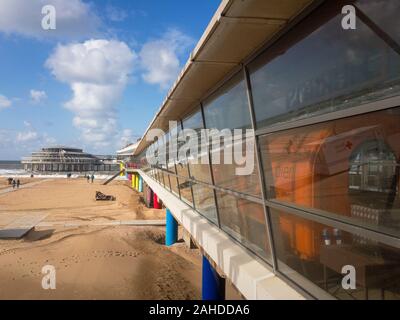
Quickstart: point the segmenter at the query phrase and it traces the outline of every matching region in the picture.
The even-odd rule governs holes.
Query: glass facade
[[[217,129],[221,133],[224,129],[230,138],[226,141],[223,137],[218,144],[211,143],[211,156],[212,168],[216,185],[232,190],[234,190],[258,197],[261,197],[257,163],[252,161],[254,165],[250,174],[243,175],[239,176],[236,172],[238,166],[234,160],[234,150],[246,150],[246,140],[240,139],[238,143],[235,140],[243,137],[245,133],[235,134],[234,129],[251,129],[251,120],[247,98],[247,91],[244,79],[241,72],[219,90],[204,105],[204,116],[207,129]],[[255,151],[253,147],[251,151],[254,160]],[[215,139],[212,133],[210,139]]]
[[[266,258],[271,263],[270,251],[270,247],[266,230],[265,217],[263,206],[254,202],[228,194],[223,192],[217,191],[218,209],[221,226],[221,228],[238,240],[243,243],[253,251]]]
[[[184,130],[193,130],[193,135],[191,135],[189,131],[190,138],[195,139],[190,145],[194,144],[196,148],[188,157],[188,168],[190,173],[190,177],[195,181],[192,182],[193,198],[197,211],[210,220],[215,223],[218,223],[215,200],[214,190],[201,183],[212,184],[212,179],[208,156],[208,145],[201,138],[201,129],[204,129],[203,118],[200,110],[187,118],[182,122]]]
[[[357,19],[357,27],[356,32],[342,29],[341,22],[343,16],[341,12],[342,7],[339,2],[337,5],[324,6],[318,13],[305,20],[300,27],[281,39],[274,49],[267,52],[249,66],[256,119],[258,128],[298,119],[306,118],[319,114],[340,110],[393,95],[399,93],[400,73],[400,55],[393,49],[362,19]]]
[[[397,161],[400,156],[400,108],[394,108],[317,124],[262,136],[260,141],[268,198],[305,208],[314,208],[346,218],[346,221],[400,237],[400,200],[398,196],[399,168]]]
[[[329,296],[340,299],[400,299],[400,198],[399,193],[400,171],[400,104],[392,97],[399,97],[400,63],[399,39],[397,17],[400,13],[400,3],[394,0],[360,0],[353,3],[358,9],[357,30],[344,30],[341,25],[342,13],[340,3],[335,1],[325,2],[227,81],[210,96],[206,97],[188,118],[178,119],[178,132],[189,128],[196,133],[197,151],[178,159],[168,159],[167,165],[150,166],[143,161],[147,173],[159,181],[169,181],[171,191],[195,210],[215,224],[230,236],[264,260],[278,274],[313,297],[318,298]],[[234,139],[244,135],[234,129],[254,129],[255,137],[250,154],[255,158],[252,170],[246,175],[237,175],[238,164],[224,162],[224,155],[243,142]],[[355,288],[343,287],[344,268],[349,267],[355,269]],[[223,131],[231,137],[225,140],[223,135],[215,136]],[[220,157],[221,163],[216,162],[216,152]],[[157,143],[148,147],[157,149]],[[179,146],[188,141],[181,140]]]
[[[400,299],[400,250],[366,237],[362,232],[356,233],[345,232],[341,230],[277,210],[271,210],[272,222],[278,267],[283,272],[290,278],[294,271],[330,293],[335,297],[341,299]],[[342,284],[343,276],[343,268],[346,266],[354,267],[355,275],[355,288],[344,288]]]

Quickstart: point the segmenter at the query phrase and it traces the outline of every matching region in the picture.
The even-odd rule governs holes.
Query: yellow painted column
[[[125,168],[124,167],[123,163],[120,163],[120,171],[121,171]],[[124,176],[124,174],[122,171],[120,174],[120,176]]]
[[[135,190],[138,191],[138,174],[136,174],[135,177]]]
[[[133,190],[135,187],[135,175],[137,174],[133,173],[132,174],[132,178],[131,182]]]

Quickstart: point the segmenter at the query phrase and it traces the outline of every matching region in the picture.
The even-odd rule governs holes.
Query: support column
[[[160,209],[159,203],[158,201],[158,197],[156,193],[154,191],[153,194],[153,208],[156,209]]]
[[[225,300],[225,279],[219,276],[219,275],[209,261],[205,256],[203,256],[202,265],[202,300]]]
[[[151,208],[153,207],[153,192],[151,188],[148,189],[148,193],[147,197],[148,195],[147,201],[148,199],[148,207]]]
[[[171,213],[169,209],[166,209],[166,240],[165,242],[166,246],[170,246],[177,242],[178,234],[178,224],[174,217]]]
[[[137,191],[142,192],[143,192],[143,180],[141,176],[139,174],[139,190]]]

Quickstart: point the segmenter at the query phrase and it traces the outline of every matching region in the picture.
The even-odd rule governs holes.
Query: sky
[[[143,134],[199,39],[219,5],[220,0],[91,0],[0,0],[0,160],[17,160],[44,146],[63,145],[82,148],[86,151],[96,154],[114,154],[117,149],[137,140]],[[49,11],[41,12],[45,5],[51,5],[55,10],[55,25],[51,25]],[[43,29],[41,20],[50,25],[56,29]]]

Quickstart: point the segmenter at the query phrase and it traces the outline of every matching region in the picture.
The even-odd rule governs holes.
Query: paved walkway
[[[65,221],[45,222],[41,222],[36,225],[36,227],[69,227],[92,226],[165,226],[166,223],[165,220],[124,220],[106,221],[102,222],[96,221],[90,222],[86,221],[72,220],[70,221]]]
[[[42,180],[25,184],[21,185],[19,189],[17,188],[14,189],[11,187],[0,190],[0,196],[6,194],[10,192],[15,192],[22,189],[29,188],[36,185],[46,182],[52,181],[54,179],[45,179],[43,180]]]
[[[15,217],[4,226],[0,228],[0,239],[18,239],[24,236],[28,232],[32,229],[47,216],[47,214],[35,213],[28,213],[30,214],[20,215]],[[4,216],[8,218],[10,216]]]

